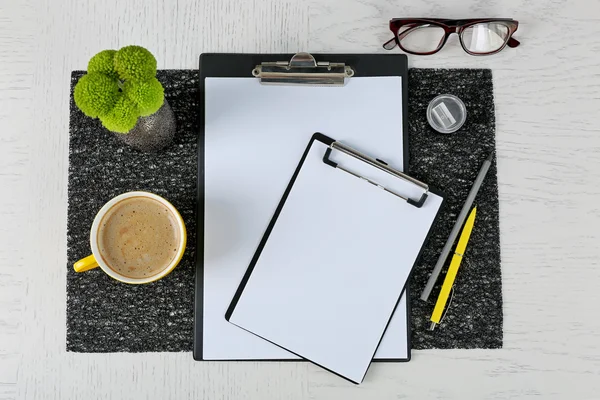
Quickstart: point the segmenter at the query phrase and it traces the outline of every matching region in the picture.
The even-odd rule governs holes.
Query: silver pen
[[[492,163],[494,152],[492,152],[484,162],[469,193],[461,211],[447,241],[443,248],[438,260],[420,297],[420,300],[427,301],[430,294],[438,278],[444,264],[463,224],[486,175]]]

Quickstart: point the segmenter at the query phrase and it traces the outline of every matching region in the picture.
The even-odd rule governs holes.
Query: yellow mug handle
[[[99,267],[99,265],[96,260],[93,254],[89,256],[84,258],[74,263],[74,268],[75,272],[82,272],[90,270]]]

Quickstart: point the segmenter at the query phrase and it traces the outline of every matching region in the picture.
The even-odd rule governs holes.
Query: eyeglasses
[[[516,47],[521,43],[511,37],[518,28],[518,21],[510,19],[466,19],[462,20],[440,19],[394,19],[390,20],[390,28],[395,37],[383,44],[384,49],[390,50],[398,45],[404,52],[417,55],[429,55],[437,53],[445,44],[449,36],[453,33],[458,33],[463,50],[471,55],[491,55],[499,52],[507,45],[512,48]]]

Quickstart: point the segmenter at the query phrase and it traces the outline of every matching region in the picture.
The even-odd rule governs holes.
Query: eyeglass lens
[[[417,53],[427,53],[437,50],[441,45],[445,36],[445,30],[440,26],[428,24],[417,25],[411,24],[413,25],[408,25],[398,33],[399,42],[404,49]]]
[[[470,52],[477,54],[483,54],[493,52],[499,50],[507,41],[509,34],[509,30],[506,25],[496,22],[490,22],[486,23],[479,23],[468,27],[462,32],[461,39],[466,49]]]

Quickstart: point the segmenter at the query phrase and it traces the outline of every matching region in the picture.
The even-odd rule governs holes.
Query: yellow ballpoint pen
[[[455,279],[469,240],[474,224],[476,213],[476,206],[471,212],[464,226],[461,234],[447,273],[446,274],[439,296],[437,300],[430,320],[431,320],[430,330],[434,330],[435,326],[439,324],[451,290],[454,284]]]

